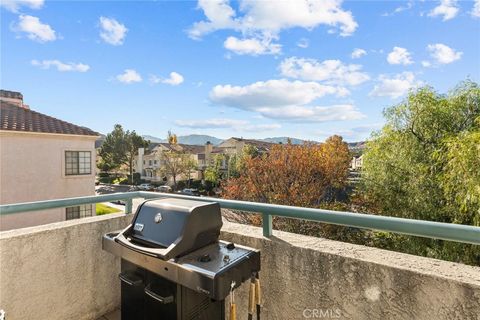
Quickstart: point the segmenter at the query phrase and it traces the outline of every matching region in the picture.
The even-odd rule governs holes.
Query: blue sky
[[[428,84],[443,94],[467,77],[478,82],[480,77],[480,1],[287,1],[277,2],[244,0],[239,2],[220,1],[85,1],[81,2],[29,0],[18,1],[4,0],[1,9],[1,88],[23,92],[26,103],[33,109],[105,133],[117,122],[138,133],[164,137],[169,129],[180,135],[193,133],[213,135],[222,138],[237,136],[256,138],[284,136],[321,140],[332,134],[342,134],[347,141],[363,140],[383,123],[382,110],[401,101],[410,88]]]

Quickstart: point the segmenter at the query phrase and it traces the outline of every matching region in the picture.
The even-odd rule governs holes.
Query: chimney
[[[211,153],[213,150],[213,146],[210,141],[207,141],[205,145],[205,162],[208,163],[209,163],[211,155]]]
[[[137,165],[136,172],[140,173],[140,175],[143,175],[143,158],[145,151],[145,149],[143,148],[139,148],[138,150]]]
[[[23,101],[23,95],[19,92],[4,90],[0,90],[0,101],[7,102],[23,108],[29,109],[29,106],[24,104]]]

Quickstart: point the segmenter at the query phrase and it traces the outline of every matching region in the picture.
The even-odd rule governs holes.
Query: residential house
[[[165,183],[170,185],[173,184],[173,179],[164,174],[164,170],[165,161],[163,156],[164,152],[170,151],[174,148],[188,154],[197,165],[197,168],[191,172],[190,177],[184,176],[177,177],[177,181],[190,179],[201,180],[204,178],[204,172],[207,167],[212,164],[216,155],[223,155],[221,169],[227,171],[228,158],[241,153],[245,145],[253,145],[261,152],[268,152],[274,143],[257,140],[238,138],[233,137],[224,141],[220,145],[215,146],[208,141],[204,146],[180,144],[173,145],[166,143],[153,143],[147,148],[140,148],[134,164],[136,172],[141,173],[142,179],[153,182]]]
[[[32,110],[23,103],[23,95],[18,92],[0,90],[1,117],[0,138],[0,204],[8,204],[95,195],[95,141],[99,134],[85,127],[72,124]],[[12,215],[0,216],[0,230],[6,230],[43,224],[94,215],[96,206],[90,204],[79,206],[39,211]]]
[[[361,169],[363,165],[363,155],[359,155],[361,156],[354,156],[351,161],[350,168],[353,170],[361,170]]]

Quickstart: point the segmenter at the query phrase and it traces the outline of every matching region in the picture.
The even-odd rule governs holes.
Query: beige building
[[[0,139],[0,204],[8,204],[93,195],[95,194],[95,149],[94,144],[99,134],[90,129],[72,124],[40,113],[32,110],[27,106],[23,104],[23,97],[21,93],[1,90],[0,95],[1,116]],[[10,215],[0,216],[0,231],[31,226],[95,215],[95,205],[86,205],[67,208],[63,208]]]
[[[361,156],[354,156],[351,161],[350,168],[353,170],[360,170],[362,168],[363,164],[363,155],[359,155]]]
[[[196,165],[196,170],[191,171],[190,179],[201,180],[204,178],[204,172],[207,167],[212,164],[216,155],[223,155],[221,166],[221,170],[228,170],[228,157],[240,154],[246,145],[253,145],[261,152],[268,152],[273,143],[256,140],[231,137],[217,146],[213,146],[209,141],[204,146],[198,145],[177,144],[173,146],[167,143],[152,143],[148,149],[140,148],[134,164],[135,168],[135,172],[141,173],[141,178],[150,182],[165,183],[169,185],[173,185],[173,179],[164,173],[163,167],[165,166],[164,153],[170,151],[174,148],[189,155]],[[187,180],[188,176],[179,176],[176,181]]]

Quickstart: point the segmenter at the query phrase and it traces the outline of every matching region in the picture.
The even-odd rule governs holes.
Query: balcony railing
[[[132,213],[132,200],[138,198],[147,199],[167,197],[219,203],[222,208],[238,210],[262,214],[263,235],[269,238],[272,234],[272,217],[276,216],[307,220],[358,228],[385,231],[423,237],[453,241],[480,245],[480,227],[465,225],[435,222],[358,213],[289,206],[232,200],[204,197],[195,197],[176,194],[137,191],[132,192],[62,199],[3,205],[0,206],[0,215],[6,215],[18,213],[88,204],[122,200],[126,201],[125,212]]]

